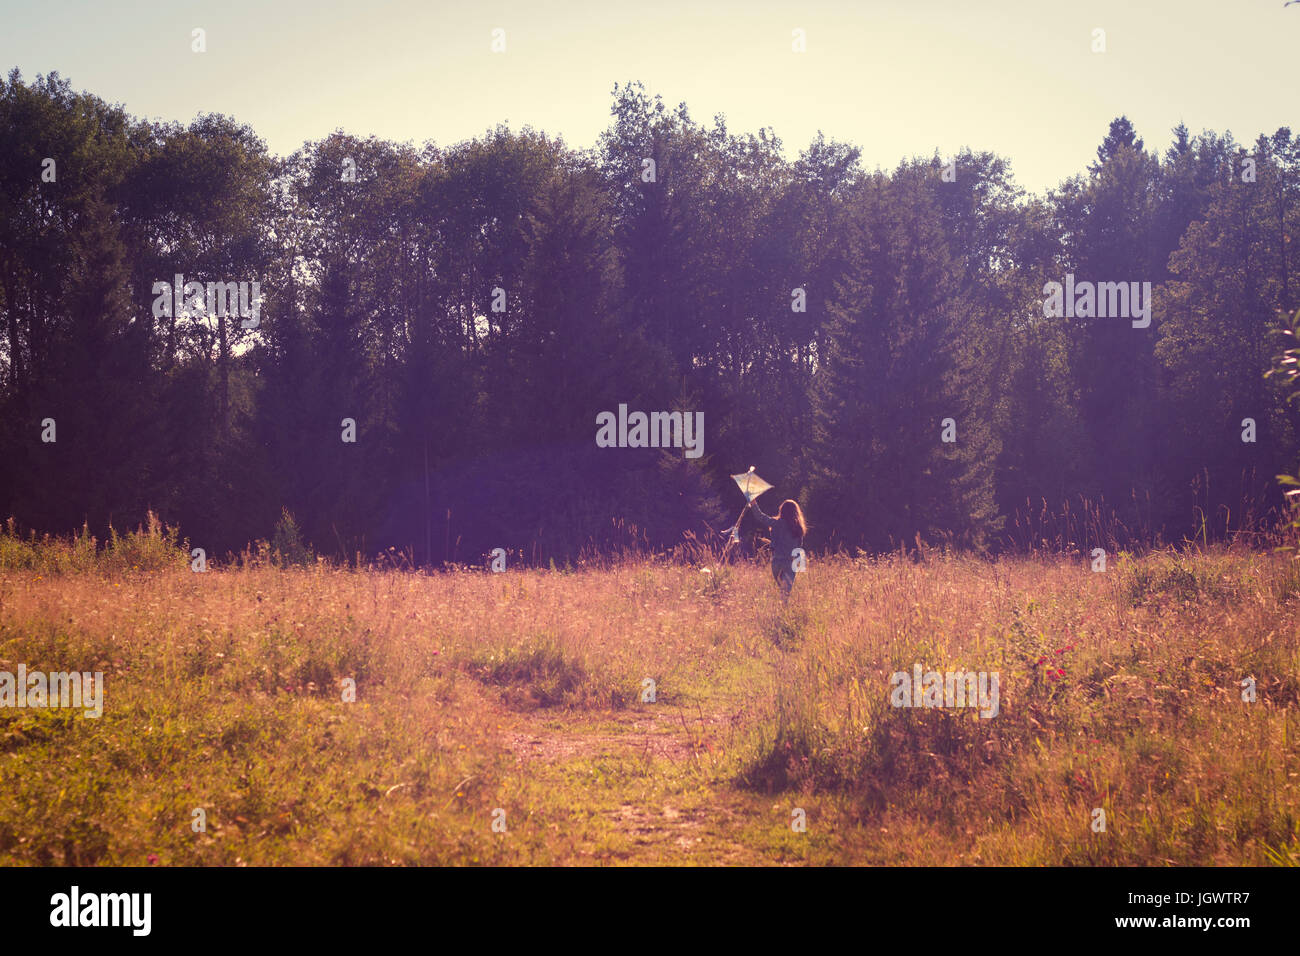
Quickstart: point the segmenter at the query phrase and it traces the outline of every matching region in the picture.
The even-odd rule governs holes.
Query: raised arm
[[[776,522],[777,518],[770,516],[763,512],[755,500],[749,503],[758,521],[769,529]]]

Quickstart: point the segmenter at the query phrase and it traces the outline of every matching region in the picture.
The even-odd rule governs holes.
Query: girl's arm
[[[764,513],[758,505],[756,500],[750,502],[750,506],[755,513],[758,520],[765,526],[770,529],[777,519]]]

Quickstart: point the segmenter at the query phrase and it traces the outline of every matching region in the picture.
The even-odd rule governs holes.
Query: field
[[[260,565],[191,572],[182,553],[118,538],[97,554],[86,546],[41,549],[6,536],[0,549],[0,670],[103,671],[106,690],[101,718],[61,709],[0,709],[0,864],[189,865],[376,864],[784,864],[1094,865],[1295,864],[1300,861],[1300,563],[1285,556],[1228,550],[1113,556],[1104,574],[1073,558],[980,559],[955,556],[813,559],[784,608],[765,565],[682,566],[632,560],[597,569],[438,573]],[[891,707],[891,673],[980,669],[1000,674],[999,712]],[[1254,678],[1255,700],[1243,700],[1243,679]]]

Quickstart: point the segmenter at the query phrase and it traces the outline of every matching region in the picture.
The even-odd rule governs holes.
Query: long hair
[[[803,538],[807,532],[807,526],[802,512],[797,502],[791,499],[787,499],[781,503],[778,516],[784,523],[789,531],[797,538]]]

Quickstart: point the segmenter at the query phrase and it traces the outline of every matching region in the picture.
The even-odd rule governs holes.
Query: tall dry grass
[[[702,549],[695,564],[635,561],[569,571],[446,572],[275,566],[254,556],[224,569],[192,574],[182,547],[160,527],[103,546],[0,537],[0,670],[100,670],[107,676],[103,718],[52,710],[0,710],[0,863],[429,863],[762,861],[1029,864],[1294,863],[1300,850],[1296,748],[1300,639],[1300,562],[1238,548],[1118,557],[1100,574],[1074,558],[986,560],[952,555],[813,560],[784,606],[764,564],[722,563]],[[999,715],[889,707],[890,673],[923,669],[999,672]],[[810,831],[796,836],[788,826],[791,806],[808,808]],[[1258,699],[1242,701],[1242,679],[1254,677]],[[506,834],[490,828],[496,809],[511,823]],[[1091,829],[1095,809],[1106,810],[1106,832]],[[645,679],[655,681],[656,701],[641,701]],[[355,681],[356,702],[343,702],[345,681]],[[196,808],[206,813],[206,831],[193,829]]]

